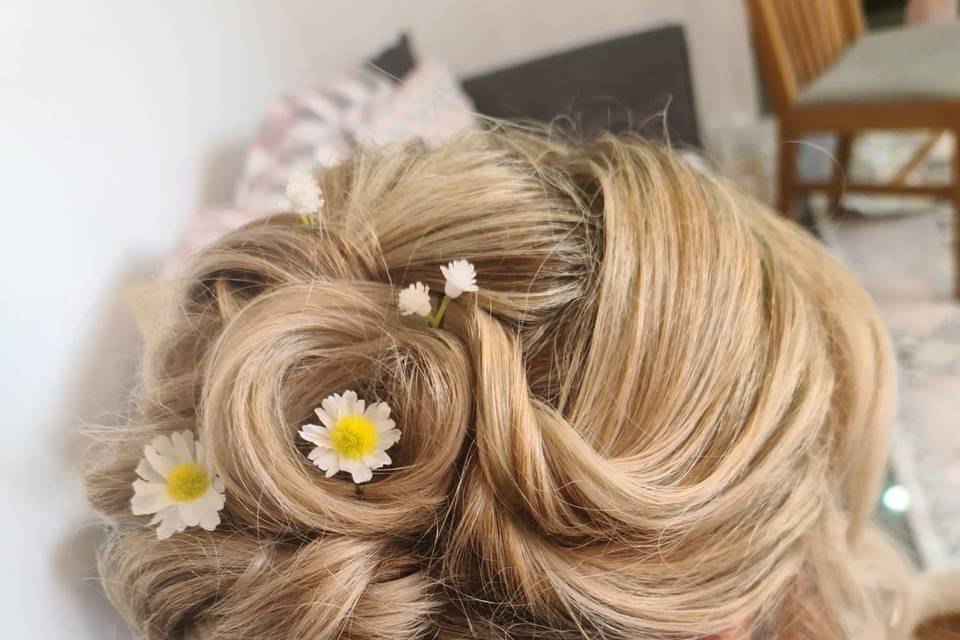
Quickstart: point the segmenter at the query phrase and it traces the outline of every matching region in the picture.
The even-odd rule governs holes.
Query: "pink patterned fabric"
[[[298,170],[332,165],[350,154],[360,145],[382,145],[418,137],[429,144],[437,144],[473,123],[472,106],[447,68],[434,61],[427,60],[418,64],[399,84],[395,84],[374,69],[358,69],[338,74],[320,85],[280,100],[269,110],[260,134],[249,150],[245,170],[237,189],[236,202],[239,207],[261,215],[276,210],[282,203],[282,193],[288,177]]]
[[[298,170],[334,164],[355,149],[353,130],[357,123],[370,118],[389,100],[393,90],[390,80],[373,70],[356,69],[337,74],[317,85],[279,99],[269,108],[257,137],[249,147],[243,174],[237,186],[235,201],[238,207],[259,215],[278,210],[283,204],[281,197],[287,178]]]
[[[398,85],[373,69],[360,68],[339,73],[314,86],[279,99],[268,109],[259,133],[248,149],[243,173],[237,185],[233,204],[202,209],[190,217],[166,271],[169,275],[192,253],[228,231],[264,215],[285,209],[283,193],[288,178],[297,171],[336,164],[360,146],[388,144],[410,139],[420,139],[430,145],[436,145],[475,123],[471,104],[454,77],[444,65],[428,59],[420,62]]]

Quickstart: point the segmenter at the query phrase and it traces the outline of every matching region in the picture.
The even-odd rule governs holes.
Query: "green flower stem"
[[[428,325],[433,328],[439,327],[446,309],[450,301],[449,296],[445,295],[444,296],[435,315],[434,315],[428,319]]]
[[[298,220],[301,225],[311,228],[319,228],[319,220],[316,214],[308,212],[304,212],[299,214]]]

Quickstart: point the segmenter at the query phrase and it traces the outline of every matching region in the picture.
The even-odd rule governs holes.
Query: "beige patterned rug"
[[[906,514],[920,558],[930,567],[960,566],[960,303],[950,298],[952,283],[950,244],[953,218],[950,208],[929,206],[912,213],[867,218],[853,214],[820,223],[826,241],[862,281],[875,300],[891,332],[898,357],[900,401],[892,448],[892,466],[898,482],[909,490],[910,506]]]

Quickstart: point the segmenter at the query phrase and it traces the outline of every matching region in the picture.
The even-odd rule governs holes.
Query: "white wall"
[[[127,637],[94,586],[79,577],[91,574],[90,551],[98,530],[87,526],[76,466],[79,454],[76,428],[81,421],[108,421],[119,410],[135,364],[136,337],[118,294],[124,285],[148,276],[171,243],[184,216],[199,204],[228,197],[241,144],[250,137],[271,97],[322,73],[363,58],[407,28],[422,49],[446,60],[457,73],[468,74],[605,37],[669,22],[687,24],[702,123],[707,132],[735,113],[752,113],[755,97],[739,0],[527,0],[372,0],[366,1],[254,0],[4,0],[0,15],[0,189],[3,226],[0,235],[0,356],[0,507],[4,508],[0,538],[6,566],[0,576],[0,629],[5,637],[78,638]]]

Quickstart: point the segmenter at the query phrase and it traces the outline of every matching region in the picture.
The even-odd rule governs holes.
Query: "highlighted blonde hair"
[[[864,291],[807,235],[716,179],[698,173],[667,149],[608,136],[585,145],[569,145],[531,134],[500,130],[466,135],[434,151],[418,146],[361,154],[320,176],[326,198],[322,230],[305,228],[292,215],[279,215],[237,230],[197,255],[173,305],[169,324],[148,350],[135,412],[89,479],[91,501],[116,524],[101,556],[104,588],[129,621],[150,638],[444,638],[699,638],[726,630],[733,638],[906,638],[910,610],[891,551],[867,523],[885,460],[885,437],[894,391],[889,342]],[[135,466],[149,437],[185,429],[197,432],[228,489],[223,525],[211,534],[194,528],[161,543],[129,507]],[[310,462],[296,432],[326,395],[348,388],[389,403],[404,437],[360,497],[344,478],[327,479]],[[398,314],[395,304],[401,285],[419,280],[441,291],[440,265],[457,257],[475,264],[481,291],[452,303],[439,331]]]

